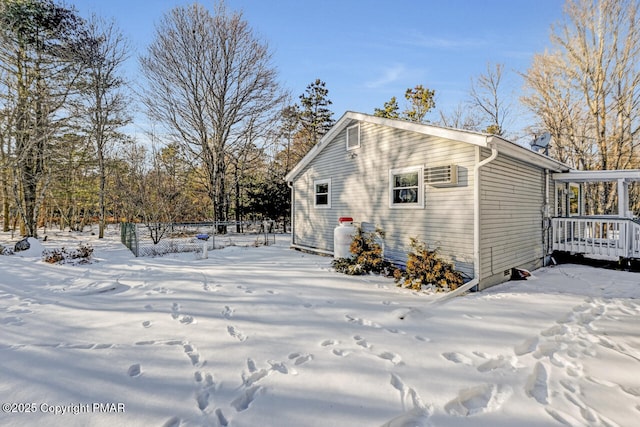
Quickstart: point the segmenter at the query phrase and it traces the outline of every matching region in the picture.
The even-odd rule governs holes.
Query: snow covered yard
[[[331,271],[329,258],[291,251],[285,238],[270,247],[233,247],[209,252],[209,259],[199,259],[192,253],[153,258],[136,258],[113,237],[100,241],[95,236],[51,235],[46,247],[93,244],[95,263],[80,265],[49,265],[32,252],[0,257],[0,395],[3,406],[0,425],[7,426],[371,426],[635,426],[640,418],[640,274],[566,265],[536,271],[529,281],[512,282],[432,306],[435,297],[397,288],[391,279],[376,277],[348,277]]]

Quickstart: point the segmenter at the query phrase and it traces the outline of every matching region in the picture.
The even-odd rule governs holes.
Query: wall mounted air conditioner
[[[458,169],[457,165],[449,164],[451,165],[436,166],[425,168],[424,178],[426,183],[432,185],[454,185],[458,183]]]

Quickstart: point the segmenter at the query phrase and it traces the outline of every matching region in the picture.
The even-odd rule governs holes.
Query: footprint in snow
[[[183,346],[185,354],[188,356],[192,364],[192,365],[197,366],[200,362],[200,356],[194,346],[188,343],[184,343]]]
[[[185,316],[180,316],[179,319],[180,323],[190,325],[188,324],[193,324],[197,323],[197,319],[196,321],[195,317],[188,315],[183,315]]]
[[[172,306],[171,312],[171,317],[174,319],[178,319],[180,310],[180,304],[174,302]]]
[[[480,372],[487,372],[496,370],[501,369],[505,369],[516,370],[516,362],[515,357],[511,357],[500,355],[483,363],[478,366],[477,369]]]
[[[203,411],[208,407],[210,394],[207,390],[203,390],[197,394],[196,399],[198,407],[201,411]]]
[[[140,364],[132,364],[128,369],[128,376],[132,377],[136,377],[141,375],[141,368]]]
[[[248,337],[246,336],[241,332],[234,326],[228,326],[227,329],[229,335],[237,339],[241,342],[242,342],[246,341]]]
[[[221,409],[219,408],[218,407],[215,411],[215,414],[218,420],[218,423],[223,427],[227,427],[228,425],[228,421],[224,415],[223,414]]]
[[[512,394],[512,390],[509,386],[492,384],[485,384],[466,389],[460,390],[457,397],[448,402],[445,406],[445,411],[451,415],[467,417],[487,412],[498,410],[502,405]]]
[[[388,352],[383,352],[379,354],[378,355],[379,358],[389,361],[395,365],[397,365],[402,362],[402,360],[401,356],[396,353],[386,351]]]
[[[313,359],[313,355],[311,354],[292,353],[288,355],[288,359],[291,360],[295,359],[294,365],[295,363],[296,367],[297,365],[301,365],[308,362]]]
[[[377,324],[376,322],[370,321],[366,319],[358,318],[347,314],[345,317],[346,318],[348,322],[357,324],[362,326],[366,326],[376,328],[381,328],[381,325]]]
[[[221,314],[224,318],[229,319],[233,316],[235,310],[228,306],[225,306],[224,309]]]
[[[172,417],[166,422],[164,423],[162,427],[179,427],[181,423],[181,419],[177,417]]]
[[[142,324],[143,327],[148,328],[152,325],[152,322],[150,321],[143,321]]]
[[[521,356],[532,352],[536,350],[538,343],[538,337],[532,337],[525,340],[519,344],[514,347],[514,352],[517,356]]]
[[[368,342],[362,337],[358,335],[357,335],[352,338],[356,341],[356,344],[366,349],[371,349],[372,345]]]
[[[262,390],[262,386],[253,386],[243,391],[236,399],[231,402],[231,406],[235,408],[237,412],[242,412],[249,408],[250,404],[254,401],[257,394]]]
[[[471,366],[472,364],[473,366],[473,361],[468,357],[460,353],[454,352],[444,352],[446,353],[442,353],[442,357],[454,363],[457,363]]]
[[[526,384],[525,389],[527,396],[533,398],[541,404],[547,404],[549,395],[548,390],[548,376],[546,368],[541,362],[537,362],[532,373],[529,377]],[[564,388],[571,387],[570,383],[565,383],[568,385],[563,384]]]

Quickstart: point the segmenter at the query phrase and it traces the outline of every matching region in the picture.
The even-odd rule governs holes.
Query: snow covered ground
[[[194,253],[137,259],[112,236],[100,241],[94,236],[67,233],[50,236],[44,246],[73,248],[82,242],[93,244],[95,263],[82,265],[51,265],[40,261],[38,249],[0,258],[0,399],[3,404],[0,426],[404,426],[637,426],[640,419],[640,274],[569,265],[538,270],[530,280],[510,283],[434,305],[436,297],[397,288],[391,279],[376,277],[347,277],[330,270],[331,259],[289,250],[287,235],[272,247],[233,247],[209,252],[209,259],[198,259]]]

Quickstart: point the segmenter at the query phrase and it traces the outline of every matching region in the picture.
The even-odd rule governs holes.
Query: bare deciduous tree
[[[210,197],[213,203],[215,220],[227,220],[228,213],[227,189],[225,179],[228,152],[235,143],[242,140],[249,123],[259,128],[282,98],[268,46],[256,37],[240,13],[229,13],[221,2],[216,8],[213,16],[200,4],[175,8],[165,16],[157,27],[155,40],[141,59],[142,71],[147,80],[143,99],[151,117],[166,127],[170,138],[184,145],[203,166],[207,174]]]
[[[480,121],[474,111],[462,103],[461,103],[456,106],[456,108],[447,113],[440,111],[439,113],[440,117],[439,124],[448,127],[458,129],[463,129],[473,131],[480,131]]]
[[[527,92],[522,100],[538,117],[542,126],[548,129],[553,137],[552,153],[580,168],[589,169],[621,169],[639,166],[638,148],[640,125],[640,19],[638,14],[639,4],[638,0],[567,0],[565,8],[565,21],[554,27],[551,37],[552,47],[550,51],[535,56],[531,67],[524,75]],[[616,201],[615,189],[608,185],[601,185],[599,192],[599,205],[605,212],[610,210]]]
[[[110,145],[119,139],[118,129],[127,124],[131,120],[127,113],[127,100],[122,91],[126,83],[120,75],[121,69],[128,56],[129,45],[123,35],[113,21],[108,21],[93,15],[87,24],[87,42],[83,48],[83,59],[86,67],[82,87],[82,98],[80,119],[87,124],[86,131],[95,151],[97,159],[99,176],[99,238],[104,237],[106,211],[105,204],[107,175],[106,152]]]
[[[504,66],[501,64],[492,65],[488,63],[486,73],[479,76],[471,82],[470,99],[470,104],[472,108],[478,112],[483,122],[487,123],[486,127],[482,130],[486,132],[501,136],[505,134],[504,124],[508,114],[509,106],[505,104],[504,98],[501,93],[503,84],[503,76]]]

